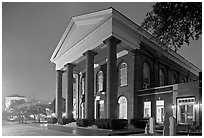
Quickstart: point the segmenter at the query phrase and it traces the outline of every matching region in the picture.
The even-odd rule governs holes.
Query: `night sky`
[[[2,98],[13,94],[17,94],[32,98],[34,97],[41,100],[52,100],[55,95],[55,65],[50,62],[50,58],[56,47],[58,42],[60,39],[72,16],[75,16],[108,8],[113,7],[139,25],[145,17],[147,12],[151,10],[152,3],[102,3],[95,3],[2,3]],[[202,61],[202,51],[201,38],[197,41],[193,41],[189,46],[183,46],[178,52],[185,58],[201,69]],[[66,79],[64,74],[63,81],[63,96],[65,96],[66,86],[65,87]]]

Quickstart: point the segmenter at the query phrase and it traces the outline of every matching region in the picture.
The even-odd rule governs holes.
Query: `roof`
[[[22,96],[15,94],[11,95],[6,97],[22,97],[27,98],[24,96]]]
[[[97,47],[103,45],[103,40],[107,39],[108,37],[113,36],[123,41],[119,44],[123,47],[128,47],[132,49],[140,49],[140,43],[143,42],[147,43],[151,47],[165,56],[174,61],[178,64],[197,75],[201,70],[177,53],[173,51],[166,46],[162,44],[159,40],[146,31],[141,27],[131,20],[113,8],[111,7],[104,10],[86,14],[72,17],[67,27],[50,59],[50,61],[56,64],[56,70],[60,70],[63,69],[65,64],[69,63],[73,63],[77,64],[76,58],[77,60],[83,57],[82,53],[86,52],[87,50],[91,50]]]

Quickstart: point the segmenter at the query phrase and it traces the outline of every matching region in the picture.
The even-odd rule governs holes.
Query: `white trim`
[[[164,92],[159,92],[155,93],[143,94],[137,95],[140,96],[141,96],[154,95],[167,93],[173,93],[173,91],[166,91]]]

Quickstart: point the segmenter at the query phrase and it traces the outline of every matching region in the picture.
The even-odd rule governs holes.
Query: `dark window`
[[[150,87],[150,69],[149,65],[145,62],[143,65],[143,88],[145,88],[145,89]]]
[[[177,79],[175,74],[173,74],[172,77],[172,84],[176,84],[177,83]]]
[[[163,70],[161,69],[160,68],[159,75],[159,84],[160,86],[164,86],[165,84],[165,75]]]
[[[120,81],[118,82],[120,82],[120,86],[126,86],[127,84],[127,64],[125,63],[123,63],[120,65],[119,76]]]

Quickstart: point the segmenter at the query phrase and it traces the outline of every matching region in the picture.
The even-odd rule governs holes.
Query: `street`
[[[3,121],[2,124],[2,136],[76,136],[76,134],[67,133],[59,131],[51,130],[47,129],[46,125],[44,124],[45,125],[35,124],[23,124],[16,122],[9,122]]]

